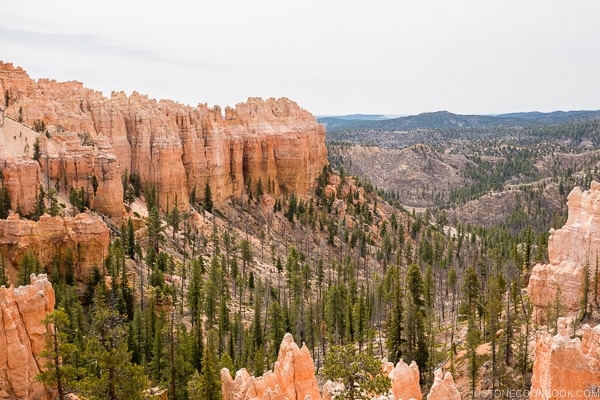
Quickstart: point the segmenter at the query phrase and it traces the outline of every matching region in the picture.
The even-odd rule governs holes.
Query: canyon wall
[[[583,333],[581,338],[570,338],[569,334],[571,330],[568,325],[570,319],[560,318],[558,322],[559,333],[554,336],[544,332],[539,332],[537,337],[535,351],[535,361],[533,365],[533,372],[530,399],[562,399],[569,400],[600,397],[600,326],[591,327],[587,324],[582,327]]]
[[[12,282],[16,282],[16,269],[23,256],[30,251],[37,257],[42,266],[51,266],[53,259],[58,256],[63,262],[68,252],[70,251],[75,268],[74,273],[74,278],[84,283],[93,272],[94,267],[102,268],[104,258],[108,253],[108,247],[110,243],[109,229],[100,217],[81,213],[74,217],[52,217],[44,214],[37,222],[19,218],[18,214],[13,214],[4,220],[0,220],[0,252],[7,263],[8,268]]]
[[[30,285],[13,288],[0,287],[0,352],[0,398],[41,400],[51,398],[46,391],[43,384],[34,378],[39,374],[44,361],[40,356],[45,346],[45,336],[48,327],[40,322],[54,309],[55,301],[55,293],[45,275],[32,275]]]
[[[180,209],[187,209],[191,192],[196,190],[196,197],[201,198],[205,185],[209,181],[214,201],[242,195],[249,182],[254,192],[260,180],[265,192],[277,194],[281,192],[306,193],[326,163],[325,130],[311,114],[287,98],[265,100],[254,98],[223,111],[217,106],[210,108],[206,105],[191,107],[170,101],[157,101],[135,92],[129,96],[114,91],[109,99],[77,82],[60,82],[44,79],[34,81],[20,68],[0,61],[0,107],[4,108],[6,116],[30,126],[37,120],[44,121],[48,131],[47,140],[41,134],[42,168],[59,187],[63,181],[71,186],[88,190],[90,177],[95,177],[99,183],[94,201],[96,209],[111,215],[123,214],[121,175],[126,172],[138,174],[143,182],[153,184],[158,192],[161,209],[171,208],[176,202]]]
[[[600,254],[600,183],[593,181],[589,190],[583,192],[580,188],[576,188],[568,195],[568,219],[564,226],[557,230],[551,230],[548,245],[549,264],[545,265],[538,264],[533,267],[529,281],[527,291],[534,306],[534,320],[539,323],[544,323],[558,300],[561,315],[566,316],[581,313],[581,304],[585,279],[585,266],[588,265],[589,279],[590,284],[596,279],[593,275],[596,271],[596,261]],[[598,294],[590,291],[588,295],[588,304],[598,301]]]

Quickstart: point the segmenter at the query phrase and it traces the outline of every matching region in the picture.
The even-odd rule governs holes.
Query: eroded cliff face
[[[125,171],[138,173],[142,181],[155,185],[163,210],[176,204],[182,209],[187,208],[191,192],[195,189],[198,197],[202,195],[206,181],[210,184],[214,200],[222,200],[242,194],[249,182],[253,192],[260,181],[266,193],[292,192],[303,194],[309,189],[327,161],[324,127],[318,124],[313,116],[287,98],[265,100],[254,98],[225,110],[224,115],[219,107],[210,108],[201,104],[194,108],[170,101],[156,101],[134,92],[131,96],[113,92],[109,99],[77,82],[59,82],[42,79],[34,81],[21,69],[0,62],[0,105],[11,118],[30,126],[37,120],[43,120],[50,133],[47,145],[41,145],[44,169],[46,156],[49,161],[48,171],[52,180],[59,185],[65,181],[76,188],[89,187],[88,176],[95,176],[99,183],[95,201],[98,209],[111,215],[119,215],[123,212],[121,176]],[[83,141],[78,146],[73,134]],[[86,146],[90,149],[80,148],[85,137]]]
[[[267,371],[263,376],[256,378],[250,376],[246,369],[239,370],[236,374],[235,379],[232,379],[229,370],[225,368],[221,371],[222,387],[223,400],[256,400],[269,399],[292,400],[305,400],[308,396],[313,400],[320,400],[321,398],[315,373],[313,361],[308,349],[304,344],[301,349],[294,341],[292,335],[288,333],[284,336],[273,371]]]
[[[535,357],[530,395],[530,399],[578,399],[599,397],[600,384],[600,325],[592,328],[588,325],[584,325],[582,338],[570,338],[568,325],[569,319],[561,317],[558,322],[559,332],[555,337],[545,332],[539,332],[536,340]]]
[[[14,288],[0,287],[0,398],[34,400],[50,398],[43,385],[35,379],[43,365],[43,361],[40,356],[45,346],[45,336],[48,327],[40,322],[54,309],[55,301],[55,295],[51,285],[45,275],[31,275],[31,285]]]
[[[589,190],[583,192],[580,188],[576,188],[568,195],[568,219],[565,225],[557,230],[551,230],[548,244],[549,264],[545,265],[536,265],[532,270],[527,291],[535,308],[534,315],[536,322],[543,323],[547,320],[548,311],[560,295],[560,303],[562,307],[561,315],[572,315],[579,311],[583,294],[585,271],[584,265],[589,265],[589,282],[593,282],[596,258],[600,256],[600,183],[593,181]],[[599,294],[589,292],[588,297],[588,304],[595,300]]]
[[[85,282],[92,273],[94,267],[102,267],[104,258],[108,253],[108,247],[110,243],[109,229],[100,217],[81,213],[75,217],[52,217],[44,214],[37,222],[19,218],[18,214],[12,214],[5,220],[0,220],[0,251],[9,265],[16,268],[25,253],[31,251],[38,259],[43,266],[51,266],[53,260],[57,255],[63,262],[69,251],[74,264],[74,276],[77,280]],[[12,282],[15,282],[16,269],[12,269]]]

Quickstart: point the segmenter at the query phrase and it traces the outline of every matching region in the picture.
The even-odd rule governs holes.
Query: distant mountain
[[[518,118],[520,119],[533,121],[553,123],[564,122],[583,119],[593,119],[600,118],[600,110],[592,111],[585,111],[582,110],[578,111],[556,111],[548,113],[534,112],[512,113],[498,115],[498,117]]]
[[[317,117],[317,121],[322,124],[326,126],[330,130],[337,130],[344,129],[355,124],[367,121],[379,121],[383,120],[388,119],[385,115],[362,114],[349,114],[351,115],[335,116],[327,116]]]
[[[376,114],[348,114],[350,115],[334,116],[318,116],[317,118],[319,119],[332,118],[344,120],[352,120],[356,121],[361,120],[361,121],[368,120],[381,120],[390,119],[384,115]]]
[[[434,129],[503,126],[527,126],[537,124],[549,124],[587,119],[600,119],[600,111],[558,111],[550,113],[530,112],[505,114],[493,116],[489,115],[463,115],[451,113],[447,111],[439,111],[410,116],[388,119],[373,120],[345,119],[338,117],[320,118],[319,122],[325,124],[329,132],[340,130],[370,130],[393,131],[405,131],[419,129]]]

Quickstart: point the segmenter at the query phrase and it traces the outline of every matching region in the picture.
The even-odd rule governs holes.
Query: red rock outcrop
[[[434,381],[430,390],[427,396],[427,400],[461,400],[460,394],[456,386],[451,373],[447,371],[444,375],[443,370],[439,369],[434,372]]]
[[[11,202],[11,208],[20,212],[24,215],[28,215],[34,212],[35,209],[40,179],[40,171],[39,164],[31,159],[21,158],[4,159],[4,166],[3,170],[4,184],[8,191]]]
[[[560,288],[561,303],[564,308],[562,315],[568,315],[576,313],[581,303],[584,280],[584,265],[590,265],[590,272],[594,271],[596,257],[600,256],[600,183],[593,181],[589,190],[583,192],[580,188],[576,188],[568,195],[568,219],[565,225],[557,230],[551,230],[548,244],[549,264],[545,265],[536,265],[532,270],[527,290],[535,309],[534,318],[539,323],[543,323],[546,318],[548,306],[555,303],[558,288]],[[590,303],[598,294],[591,293],[589,297]],[[594,278],[590,276],[590,283]]]
[[[294,341],[292,335],[288,333],[284,336],[273,371],[268,371],[263,376],[256,378],[249,375],[245,368],[240,370],[236,373],[235,379],[232,379],[229,370],[225,368],[221,371],[223,400],[252,400],[256,399],[301,400],[308,398],[315,400],[321,399],[315,373],[313,361],[308,349],[304,344],[301,349]]]
[[[0,112],[0,170],[2,170],[3,185],[8,191],[11,202],[12,210],[17,210],[24,215],[28,215],[34,211],[36,203],[38,187],[40,182],[40,171],[39,164],[32,159],[33,151],[33,146],[39,134],[8,118],[4,118],[4,114]]]
[[[104,258],[108,253],[108,247],[110,243],[109,229],[100,217],[90,215],[82,213],[74,217],[52,217],[44,214],[37,222],[18,218],[18,214],[12,214],[5,220],[0,220],[0,248],[3,255],[8,264],[16,268],[20,260],[27,251],[32,251],[44,267],[51,264],[56,255],[64,257],[70,249],[75,266],[75,278],[80,281],[85,281],[93,271],[94,266],[102,267]]]
[[[560,318],[558,322],[559,326],[559,333],[553,337],[544,332],[539,332],[536,340],[535,357],[530,395],[530,399],[578,399],[598,397],[600,385],[600,325],[592,328],[588,325],[583,325],[583,334],[581,339],[577,338],[571,339],[568,333],[568,319]]]
[[[134,92],[130,97],[122,93],[114,93],[107,98],[77,82],[59,82],[42,79],[34,81],[21,69],[0,62],[0,89],[4,95],[0,102],[6,109],[5,114],[14,119],[21,118],[25,124],[32,125],[35,120],[42,119],[50,131],[50,141],[60,141],[58,133],[89,133],[93,142],[98,143],[107,140],[97,150],[85,152],[81,161],[96,177],[100,178],[100,171],[106,170],[106,190],[98,189],[96,202],[98,208],[112,215],[122,213],[122,208],[115,208],[114,204],[122,193],[109,188],[119,185],[114,177],[127,171],[137,173],[143,182],[154,184],[159,194],[160,205],[164,209],[176,203],[183,209],[188,207],[189,195],[195,188],[199,196],[208,180],[215,201],[242,194],[249,182],[253,191],[260,180],[265,192],[277,194],[281,191],[303,193],[309,189],[327,162],[324,127],[318,124],[313,116],[286,98],[264,100],[253,98],[232,108],[226,108],[223,116],[220,107],[209,108],[203,104],[194,108],[170,101],[156,101]],[[71,147],[62,152],[55,153],[67,171],[62,171],[58,168],[50,169],[51,178],[60,183],[62,172],[69,178],[74,175],[75,161],[68,159]],[[98,165],[96,151],[101,151],[105,160]],[[80,182],[82,174],[77,170],[76,181]]]
[[[31,275],[31,285],[15,288],[0,287],[0,388],[3,392],[4,398],[37,400],[50,398],[41,382],[35,379],[44,360],[39,359],[45,345],[45,335],[48,329],[41,322],[54,307],[55,301],[55,293],[45,275]]]

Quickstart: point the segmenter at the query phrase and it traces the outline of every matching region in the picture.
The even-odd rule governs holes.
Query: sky
[[[308,0],[222,0],[202,1],[107,0],[92,2],[77,0],[22,0],[14,2],[0,1],[0,60],[22,66],[32,78],[52,78],[60,81],[77,80],[107,96],[114,90],[137,91],[158,99],[165,98],[194,106],[202,103],[234,106],[250,97],[288,97],[315,115],[371,114],[404,115],[443,110],[464,114],[495,114],[508,112],[600,109],[600,0],[372,0],[368,1]]]

